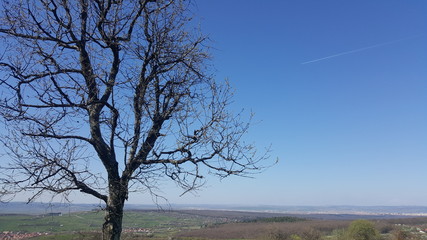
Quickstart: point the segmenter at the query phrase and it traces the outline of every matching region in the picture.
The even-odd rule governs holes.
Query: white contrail
[[[418,37],[422,35],[424,34],[421,34],[421,35],[417,35],[409,37],[399,39],[381,43],[365,47],[356,49],[355,50],[347,51],[336,54],[321,58],[304,62],[300,64],[307,64],[316,62],[324,60],[341,56],[366,50],[391,44],[406,40]]]

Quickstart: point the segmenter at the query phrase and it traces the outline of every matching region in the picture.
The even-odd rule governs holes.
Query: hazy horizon
[[[270,213],[314,215],[318,215],[318,217],[331,215],[337,215],[336,218],[341,218],[343,214],[348,215],[379,216],[427,216],[427,206],[338,206],[299,206],[255,205],[199,204],[172,204],[160,206],[152,204],[127,204],[124,210],[131,211],[157,210],[170,211],[189,211],[193,210],[208,211],[226,211],[249,212]],[[83,204],[69,203],[33,203],[27,204],[23,202],[0,203],[0,214],[44,214],[52,212],[59,212],[63,213],[95,211],[102,210],[102,205],[82,203]]]

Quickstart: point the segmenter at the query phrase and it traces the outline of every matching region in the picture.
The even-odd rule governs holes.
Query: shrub
[[[310,229],[302,233],[302,239],[305,240],[319,240],[323,237],[322,236],[321,232],[315,229]]]
[[[411,234],[409,232],[402,230],[404,229],[398,228],[393,231],[392,230],[392,235],[391,239],[394,240],[404,240],[409,239],[411,238]]]
[[[267,234],[267,240],[284,240],[288,239],[289,235],[282,231],[278,229],[271,229]]]
[[[347,238],[347,234],[346,229],[337,229],[333,230],[331,234],[331,238],[329,239],[336,240],[343,240]]]
[[[373,223],[369,221],[365,220],[354,220],[350,225],[347,231],[347,235],[350,240],[376,240],[380,239],[380,235],[378,231],[375,228]]]

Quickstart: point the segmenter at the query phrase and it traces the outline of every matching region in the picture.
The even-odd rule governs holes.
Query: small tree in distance
[[[66,196],[71,191],[79,191],[99,199],[106,204],[105,221],[102,228],[104,239],[120,239],[124,204],[131,191],[153,191],[158,180],[164,177],[171,179],[186,191],[194,190],[204,182],[204,176],[210,173],[223,177],[253,173],[260,170],[259,162],[267,157],[256,153],[253,145],[245,143],[242,138],[250,125],[242,117],[227,110],[232,94],[227,83],[217,83],[208,73],[207,62],[210,56],[205,44],[206,38],[195,29],[189,29],[188,2],[180,0],[17,0],[1,2],[0,19],[0,39],[2,48],[0,58],[0,112],[4,128],[1,140],[10,161],[1,163],[1,196],[12,196],[21,192],[32,192],[31,202],[46,192]]]
[[[353,240],[376,240],[380,239],[380,235],[378,231],[375,228],[374,224],[371,222],[367,220],[354,220],[350,225],[347,230],[347,233],[348,239]]]

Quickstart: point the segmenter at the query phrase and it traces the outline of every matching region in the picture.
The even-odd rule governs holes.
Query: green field
[[[58,239],[60,235],[64,236],[60,239],[74,239],[66,236],[73,235],[79,239],[84,237],[77,237],[83,233],[91,235],[96,235],[100,232],[103,221],[104,212],[80,212],[78,213],[63,214],[62,216],[55,216],[41,215],[37,216],[25,215],[0,215],[0,232],[44,232],[54,234],[56,237],[48,236],[40,237],[37,239]],[[139,236],[138,240],[145,236],[165,238],[183,230],[197,229],[210,224],[214,224],[223,221],[219,218],[195,215],[178,212],[164,211],[131,211],[124,214],[123,227],[125,235]]]
[[[150,239],[154,240],[167,239],[192,240],[237,239],[278,240],[282,239],[291,240],[343,240],[343,234],[353,220],[315,219],[309,219],[298,217],[292,217],[275,214],[241,212],[192,210],[174,211],[139,210],[141,211],[127,211],[124,216],[122,240]],[[103,212],[88,211],[64,214],[60,216],[38,215],[0,215],[0,239],[7,239],[5,232],[13,234],[35,233],[40,232],[41,236],[30,236],[35,240],[91,240],[100,239],[100,232],[103,221]],[[401,219],[373,219],[372,223],[383,240],[409,239],[416,240],[427,240],[427,234],[421,232],[427,231],[427,218],[403,218]]]

